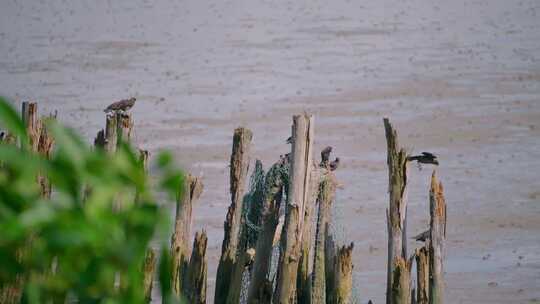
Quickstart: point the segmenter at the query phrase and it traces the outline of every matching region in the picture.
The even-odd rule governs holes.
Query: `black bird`
[[[136,99],[137,98],[128,98],[130,99],[126,99],[115,102],[108,106],[104,111],[105,113],[122,111],[124,112],[130,109],[134,106]]]
[[[409,161],[417,161],[418,163],[427,164],[439,165],[439,163],[436,155],[433,154],[429,152],[422,152],[422,155],[410,156],[406,159]]]
[[[429,229],[413,237],[416,241],[424,242],[428,239],[430,238],[430,231]]]
[[[340,159],[337,157],[334,161],[330,162],[329,166],[332,172],[333,171],[334,171],[339,167]]]
[[[321,165],[327,166],[326,165],[328,164],[331,152],[332,152],[332,147],[330,146],[328,146],[322,150],[321,153]]]
[[[290,137],[287,138],[286,141],[287,144],[292,144],[293,143],[293,139],[291,135]]]

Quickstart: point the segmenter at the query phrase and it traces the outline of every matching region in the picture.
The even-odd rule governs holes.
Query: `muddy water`
[[[347,239],[355,242],[355,286],[362,303],[372,298],[376,304],[384,302],[386,257],[385,207],[387,203],[386,188],[385,144],[381,118],[388,115],[398,128],[402,143],[415,152],[426,150],[438,153],[442,163],[438,170],[447,194],[449,218],[446,274],[448,303],[529,303],[540,300],[540,161],[540,5],[537,1],[478,0],[436,1],[419,0],[389,1],[21,1],[4,0],[0,5],[0,92],[18,102],[30,99],[39,101],[42,111],[59,110],[60,119],[92,138],[104,122],[102,109],[112,101],[131,96],[137,97],[135,139],[138,145],[151,150],[172,148],[186,168],[205,177],[206,190],[195,212],[197,229],[206,228],[209,233],[210,278],[214,277],[222,235],[222,224],[228,203],[227,164],[233,127],[244,124],[254,131],[255,156],[268,165],[288,149],[283,140],[288,137],[292,113],[307,111],[316,115],[316,149],[332,145],[344,164],[337,174],[344,185],[336,200]],[[420,232],[428,225],[427,188],[431,168],[412,169],[408,196],[411,234]],[[214,281],[209,279],[211,299]]]

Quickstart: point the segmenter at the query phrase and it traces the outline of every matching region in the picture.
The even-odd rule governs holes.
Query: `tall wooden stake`
[[[444,244],[446,236],[446,205],[444,196],[442,183],[438,182],[434,171],[431,178],[430,197],[430,214],[431,218],[430,223],[430,233],[429,252],[430,270],[429,303],[434,304],[442,304],[444,297],[443,263],[444,255]]]
[[[386,300],[387,304],[394,304],[393,299],[392,292],[395,292],[393,280],[395,276],[396,262],[402,260],[407,262],[406,241],[406,220],[407,206],[405,198],[405,194],[407,182],[407,154],[403,148],[399,147],[397,133],[387,118],[383,119],[385,128],[387,144],[387,161],[389,172],[389,207],[387,210],[388,232],[388,250],[387,273],[387,295]],[[409,292],[410,287],[410,283],[406,286],[402,284],[408,284],[404,281],[397,286],[404,288]],[[402,274],[399,278],[403,278]]]
[[[332,172],[328,172],[327,175],[320,184],[320,189],[318,197],[318,202],[319,206],[316,230],[313,269],[313,275],[311,293],[311,304],[322,304],[326,303],[326,272],[329,271],[334,272],[334,267],[326,269],[325,260],[326,231],[330,218],[330,208],[335,196],[336,182]]]
[[[313,117],[305,114],[293,116],[292,137],[293,142],[292,155],[292,161],[290,174],[289,191],[285,220],[282,243],[283,250],[280,257],[278,270],[277,285],[275,293],[275,303],[285,304],[290,303],[295,303],[296,299],[296,285],[299,259],[301,252],[302,238],[305,209],[309,194],[310,177],[312,166],[312,152],[314,121]]]
[[[249,153],[252,137],[252,132],[245,128],[237,128],[234,133],[232,150],[230,162],[230,183],[231,201],[224,225],[224,239],[222,245],[222,253],[217,270],[216,283],[215,298],[214,302],[221,304],[226,303],[229,291],[241,286],[230,286],[232,276],[234,271],[239,243],[239,238],[242,210],[242,200],[245,188],[245,182],[249,167],[250,158]],[[241,248],[241,252],[245,251],[245,248]]]

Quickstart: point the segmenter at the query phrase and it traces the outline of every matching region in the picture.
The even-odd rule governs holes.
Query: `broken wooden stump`
[[[427,246],[425,246],[416,249],[415,254],[417,273],[416,301],[419,304],[428,304],[429,302],[428,297],[429,299],[429,250]]]
[[[124,113],[120,111],[115,113],[117,117],[116,116],[117,130],[117,142],[116,144],[118,145],[122,143],[130,143],[131,141],[131,135],[134,123],[132,117],[130,113]]]
[[[192,220],[192,213],[193,205],[203,191],[203,185],[200,178],[189,175],[185,177],[184,184],[184,192],[183,196],[177,198],[177,205],[175,219],[175,225],[174,232],[171,239],[172,271],[172,285],[174,293],[178,296],[181,295],[189,261],[190,254],[190,250],[189,246],[190,242],[190,236]]]
[[[335,294],[333,297],[335,300],[334,304],[348,304],[351,302],[352,282],[352,274],[353,268],[352,257],[352,253],[354,245],[352,242],[349,246],[344,246],[340,247],[336,256],[335,267],[334,271],[335,273],[335,288],[334,290]]]
[[[194,239],[193,245],[193,249],[190,260],[185,282],[185,292],[188,303],[197,304],[206,304],[207,278],[207,258],[206,254],[207,248],[207,236],[204,230],[201,233],[197,232]]]
[[[410,275],[411,263],[407,260],[406,260],[399,256],[396,256],[394,263],[395,267],[394,269],[392,281],[392,288],[391,292],[392,298],[392,303],[397,304],[410,304],[411,300],[410,279],[411,281]]]
[[[231,203],[229,207],[224,225],[224,236],[221,257],[218,266],[216,278],[215,303],[223,304],[227,302],[228,292],[241,286],[230,286],[231,278],[235,269],[236,258],[239,247],[239,243],[242,211],[242,200],[245,189],[245,181],[248,173],[250,157],[249,153],[252,137],[252,132],[245,128],[237,128],[234,132],[232,150],[230,161],[230,181]],[[240,252],[244,252],[247,248],[240,248]]]

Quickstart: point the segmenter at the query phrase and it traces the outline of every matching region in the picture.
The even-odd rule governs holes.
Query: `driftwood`
[[[186,277],[185,292],[188,303],[197,304],[206,304],[207,276],[207,258],[206,254],[207,248],[207,236],[204,230],[201,233],[197,232],[194,239],[193,248]]]
[[[245,128],[238,128],[234,131],[232,151],[230,162],[230,181],[231,203],[229,207],[224,225],[224,236],[221,257],[218,266],[216,280],[215,303],[226,303],[229,292],[235,292],[234,289],[238,289],[242,286],[237,286],[231,285],[231,278],[235,270],[236,259],[238,251],[242,253],[246,251],[245,242],[242,242],[243,248],[239,248],[239,244],[242,210],[242,200],[245,188],[245,181],[248,173],[250,157],[249,153],[252,137],[252,132]],[[241,265],[242,270],[245,266]]]
[[[172,285],[174,293],[178,296],[181,295],[184,282],[187,270],[190,254],[189,244],[192,220],[192,213],[193,205],[203,191],[203,185],[200,179],[189,175],[185,177],[184,188],[185,194],[177,199],[177,204],[175,220],[175,227],[171,242],[172,264]]]
[[[331,214],[329,212],[335,196],[336,184],[334,174],[328,171],[328,172],[321,183],[317,201],[319,205],[317,222],[314,253],[313,272],[311,295],[311,303],[316,304],[322,304],[326,303],[326,272],[334,272],[334,267],[326,268],[325,255],[326,237]]]
[[[292,159],[289,184],[289,193],[287,201],[285,221],[282,236],[282,250],[278,266],[277,283],[275,293],[275,302],[284,304],[287,303],[295,303],[296,297],[296,286],[298,266],[301,250],[305,208],[309,197],[309,189],[312,166],[312,155],[313,133],[314,125],[313,116],[303,115],[293,116],[292,139]]]
[[[389,173],[389,207],[387,211],[388,237],[387,288],[387,295],[386,300],[387,304],[397,304],[392,301],[397,298],[391,294],[395,292],[402,294],[406,291],[409,298],[410,283],[403,281],[396,285],[393,281],[395,276],[396,266],[396,261],[407,261],[406,238],[406,220],[407,206],[405,198],[405,194],[407,182],[407,154],[404,149],[399,146],[398,142],[397,133],[387,118],[384,118],[384,122],[387,144],[387,161]],[[396,286],[405,290],[399,291],[395,289]],[[404,274],[400,271],[400,278],[404,278]]]
[[[431,218],[430,223],[429,259],[430,270],[429,299],[429,303],[436,304],[442,304],[443,302],[444,285],[443,276],[443,267],[444,243],[446,236],[446,205],[444,196],[442,183],[438,182],[434,171],[431,178],[430,197],[430,214]]]
[[[351,300],[352,284],[352,272],[353,268],[352,259],[352,253],[354,245],[352,242],[349,246],[343,246],[339,249],[336,257],[335,268],[334,270],[335,274],[335,288],[334,290],[335,294],[333,297],[335,300],[334,304],[349,304]]]

